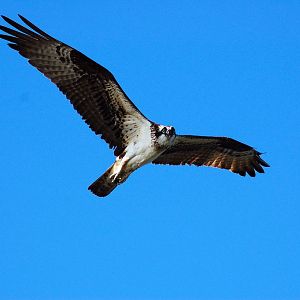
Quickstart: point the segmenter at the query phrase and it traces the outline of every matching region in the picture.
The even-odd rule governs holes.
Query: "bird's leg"
[[[122,179],[121,176],[120,176],[122,172],[122,168],[125,166],[128,161],[129,160],[123,152],[121,155],[117,157],[116,162],[114,163],[112,175],[111,173],[110,177],[114,183],[114,181],[120,181],[121,183]]]

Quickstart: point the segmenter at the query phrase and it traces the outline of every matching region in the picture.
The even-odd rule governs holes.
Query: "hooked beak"
[[[168,130],[168,135],[170,136],[174,136],[175,134],[175,129],[176,128],[172,127]]]

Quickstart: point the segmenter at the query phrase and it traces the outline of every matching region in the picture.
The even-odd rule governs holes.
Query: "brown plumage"
[[[247,174],[254,177],[256,172],[263,173],[263,167],[270,166],[260,157],[261,153],[247,145],[230,138],[222,137],[212,137],[185,135],[176,135],[175,130],[172,126],[159,125],[146,118],[130,100],[126,95],[112,74],[106,69],[75,49],[50,36],[23,17],[19,15],[21,19],[30,29],[23,26],[4,16],[1,17],[15,29],[0,26],[0,30],[7,34],[0,34],[0,38],[8,41],[11,48],[17,51],[42,73],[51,80],[70,101],[73,106],[93,131],[107,142],[117,157],[115,163],[88,188],[95,194],[104,198],[118,185],[124,182],[133,171],[147,163],[151,162],[155,164],[210,166],[229,170],[243,176]]]
[[[21,55],[28,59],[28,62],[35,67],[55,84],[59,89],[66,96],[83,119],[96,134],[99,135],[109,144],[110,148],[115,148],[115,155],[121,154],[127,144],[126,135],[126,128],[121,129],[121,124],[125,118],[134,115],[140,117],[141,113],[125,94],[112,74],[106,69],[75,49],[55,39],[37,27],[25,18],[19,15],[22,21],[35,31],[30,30],[10,19],[4,16],[1,17],[12,26],[20,31],[17,31],[0,25],[1,30],[10,35],[0,35],[0,38],[4,39],[10,42],[8,45],[13,49],[18,51]]]
[[[255,172],[264,173],[262,166],[269,167],[269,166],[265,161],[260,158],[260,153],[251,147],[247,145],[230,138],[222,137],[209,137],[199,136],[184,135],[180,136],[177,136],[173,145],[152,162],[156,164],[183,165],[210,166],[229,170],[242,176],[245,176],[247,172],[251,177],[255,177]]]

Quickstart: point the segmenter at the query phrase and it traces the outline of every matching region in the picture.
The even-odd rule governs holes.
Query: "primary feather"
[[[73,106],[93,131],[107,142],[117,157],[115,163],[88,188],[95,194],[104,198],[118,185],[124,182],[132,172],[144,165],[151,162],[155,164],[210,166],[229,170],[243,176],[247,173],[254,178],[256,172],[263,173],[263,167],[270,166],[260,157],[261,153],[247,145],[230,138],[222,137],[212,137],[185,135],[176,135],[175,130],[172,126],[159,125],[146,118],[126,95],[110,71],[95,62],[75,49],[56,39],[44,32],[25,18],[19,15],[20,19],[29,27],[27,28],[4,16],[2,17],[13,29],[0,25],[0,30],[7,34],[1,34],[0,38],[8,41],[11,48],[17,51],[42,73],[51,80],[70,101]]]

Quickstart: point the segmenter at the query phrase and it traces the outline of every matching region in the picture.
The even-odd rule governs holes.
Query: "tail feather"
[[[118,183],[118,181],[114,181],[109,177],[112,175],[113,171],[113,166],[115,165],[112,165],[107,171],[94,182],[88,187],[89,190],[96,195],[100,197],[104,197],[108,195],[117,187]]]

